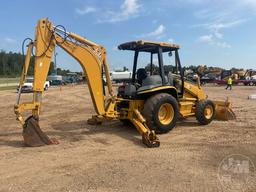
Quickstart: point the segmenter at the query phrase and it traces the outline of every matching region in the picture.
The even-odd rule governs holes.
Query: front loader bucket
[[[236,115],[235,114],[231,108],[231,103],[227,100],[225,101],[213,101],[215,105],[216,115],[215,119],[216,118],[218,120],[225,121],[232,120],[236,119]]]
[[[27,118],[23,127],[23,133],[22,133],[24,140],[25,145],[31,147],[37,147],[45,145],[58,144],[60,143],[55,139],[50,139],[41,129],[39,125],[38,120],[35,119],[35,117],[31,116],[28,118]]]

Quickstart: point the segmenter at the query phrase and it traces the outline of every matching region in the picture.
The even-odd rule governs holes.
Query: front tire
[[[157,133],[166,133],[173,129],[175,126],[177,121],[179,110],[178,104],[176,99],[171,95],[166,93],[161,93],[152,96],[146,100],[142,114],[146,120],[146,123],[149,128]]]
[[[198,122],[202,125],[206,125],[210,123],[214,119],[216,114],[215,107],[214,103],[210,100],[202,100],[197,103],[195,115]]]

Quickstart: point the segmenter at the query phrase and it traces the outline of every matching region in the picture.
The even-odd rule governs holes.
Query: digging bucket
[[[31,117],[27,118],[23,127],[23,133],[22,133],[24,140],[25,145],[31,147],[37,147],[45,145],[58,144],[60,143],[54,138],[52,139],[47,136],[41,129],[39,125],[38,120],[33,116],[29,116]]]

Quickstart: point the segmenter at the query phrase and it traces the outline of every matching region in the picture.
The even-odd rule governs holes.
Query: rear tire
[[[146,123],[149,128],[157,133],[166,133],[173,129],[175,127],[177,120],[179,112],[179,109],[177,101],[172,95],[165,93],[161,93],[152,96],[146,100],[142,114],[146,120]]]
[[[210,123],[214,119],[216,114],[215,107],[214,103],[210,100],[202,100],[197,103],[195,115],[198,122],[202,125],[206,125]]]

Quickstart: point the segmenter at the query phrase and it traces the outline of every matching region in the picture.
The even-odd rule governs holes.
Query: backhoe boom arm
[[[104,69],[107,82],[109,96],[113,97],[112,82],[111,84],[109,69],[107,61],[105,48],[76,34],[67,32],[55,26],[47,19],[44,18],[39,21],[36,28],[35,41],[30,45],[27,52],[26,61],[23,68],[23,71],[20,82],[20,91],[24,82],[27,72],[32,51],[32,44],[35,46],[34,80],[33,89],[34,93],[33,102],[29,104],[19,104],[20,92],[19,92],[15,109],[16,114],[20,119],[20,113],[25,110],[32,109],[33,115],[39,115],[40,105],[42,93],[44,90],[44,83],[46,80],[55,47],[57,45],[78,61],[82,68],[87,78],[88,85],[94,106],[95,110],[98,115],[106,115],[105,103],[104,99],[105,99],[103,88],[102,75],[102,69]]]
[[[156,147],[160,144],[155,134],[155,132],[150,130],[146,125],[145,120],[141,115],[138,109],[140,108],[138,104],[142,101],[128,100],[131,107],[128,112],[124,110],[121,112],[117,110],[118,103],[126,100],[115,96],[112,89],[112,83],[110,77],[110,73],[107,60],[105,48],[76,34],[66,32],[65,28],[60,26],[55,26],[47,19],[44,18],[39,21],[35,31],[35,40],[29,44],[20,82],[20,86],[16,104],[14,110],[17,118],[23,126],[23,135],[26,146],[40,146],[44,144],[58,144],[57,140],[51,139],[40,129],[39,123],[40,105],[41,107],[42,94],[44,90],[44,85],[49,71],[50,65],[54,50],[57,45],[67,52],[71,56],[80,64],[85,74],[93,103],[97,116],[93,116],[90,122],[102,121],[102,119],[118,119],[122,116],[127,118],[129,116],[130,121],[133,123],[141,134],[145,144],[150,147]],[[31,57],[33,50],[33,46],[35,50],[34,77],[33,88],[33,101],[28,103],[20,103],[20,98],[21,92],[27,73]],[[27,110],[32,110],[32,115],[25,120],[23,118],[21,113]],[[105,93],[103,82],[103,71],[107,80],[108,94]]]

